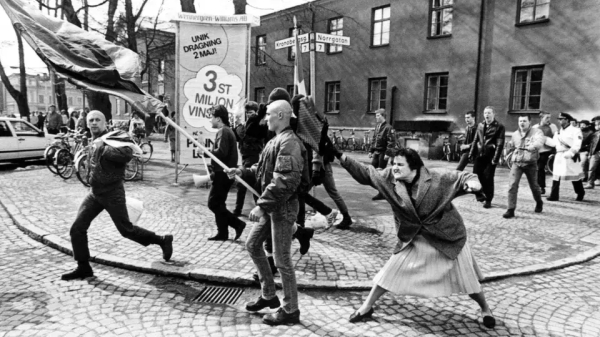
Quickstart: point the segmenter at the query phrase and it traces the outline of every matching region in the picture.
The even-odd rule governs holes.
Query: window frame
[[[337,35],[343,36],[343,29],[344,28],[333,31],[331,29],[331,23],[335,20],[342,20],[342,28],[343,26],[343,21],[344,17],[342,16],[337,16],[339,17],[335,17],[328,19],[327,24],[327,30],[328,34],[333,35]],[[342,45],[329,44],[328,48],[327,46],[326,54],[331,55],[338,54],[342,53],[343,49]],[[331,51],[332,47],[335,47],[336,51]],[[342,32],[339,34],[337,34],[337,32]]]
[[[444,114],[448,113],[448,100],[449,76],[449,72],[437,72],[433,73],[425,73],[424,94],[424,100],[423,113],[432,114]],[[437,88],[436,107],[433,109],[428,109],[429,93],[429,79],[432,77],[438,77],[437,84]],[[439,88],[441,87],[439,79],[443,76],[446,76],[447,80],[446,88],[446,109],[439,109],[440,94],[439,96],[440,91]]]
[[[325,82],[325,89],[324,112],[330,114],[339,114],[341,109],[341,81],[329,81]],[[329,88],[330,84],[334,86],[334,93],[338,93],[340,97],[339,98],[339,99],[334,101],[335,103],[333,104],[337,105],[337,109],[329,109],[329,95],[330,93]],[[335,92],[335,87],[336,83],[338,85],[337,92]]]
[[[429,2],[429,6],[428,29],[428,34],[427,38],[432,39],[447,38],[452,36],[452,29],[450,33],[451,34],[446,34],[432,35],[432,26],[433,22],[432,21],[434,12],[441,11],[443,12],[443,10],[448,8],[452,8],[452,22],[454,18],[454,8],[455,2],[454,2],[450,5],[443,6],[443,5],[434,9],[433,4],[433,0],[428,0]]]
[[[259,103],[266,103],[267,101],[266,92],[266,88],[264,87],[255,87],[254,90],[254,94],[255,102]],[[263,92],[263,97],[264,101],[258,99],[258,94],[259,90],[262,90]]]
[[[379,104],[377,108],[372,109],[371,104],[371,91],[372,85],[374,81],[378,81],[385,80],[386,84],[385,88],[386,96],[383,100],[383,101],[385,105],[382,109],[386,109],[387,105],[387,77],[376,77],[374,78],[369,78],[368,81],[367,105],[367,113],[372,114],[377,110],[381,108],[381,83],[379,86],[379,101],[378,99]]]
[[[545,69],[545,64],[538,64],[536,65],[518,66],[512,68],[511,76],[511,80],[509,100],[509,107],[508,112],[511,113],[521,114],[534,113],[539,113],[542,109],[543,78],[543,74]],[[514,100],[516,96],[514,95],[516,78],[517,71],[527,70],[527,76],[526,103],[527,109],[514,109]],[[542,73],[542,77],[540,81],[539,105],[538,109],[529,109],[529,103],[531,83],[531,71],[535,69],[541,69]]]
[[[257,35],[255,40],[256,44],[255,61],[255,65],[258,66],[262,66],[266,65],[266,54],[267,40],[267,36],[268,35],[265,34],[261,35]],[[264,38],[264,45],[260,45],[261,38]],[[261,49],[261,46],[264,46],[264,50]],[[264,54],[261,58],[261,51]],[[260,61],[261,59],[265,59],[261,62]]]
[[[373,8],[372,7],[371,17],[370,48],[377,48],[386,47],[390,45],[391,31],[391,6],[392,5],[389,4],[381,6]],[[390,16],[387,20],[388,21],[390,22],[390,29],[388,33],[388,42],[385,44],[374,45],[375,25],[378,22],[382,22],[387,21],[383,19],[383,10],[382,13],[382,20],[376,22],[375,19],[375,14],[377,10],[382,10],[385,8],[389,8],[390,10]]]
[[[286,86],[286,90],[290,96],[291,97],[292,97],[294,96],[293,92],[294,94],[294,89],[295,85],[293,84]]]
[[[519,27],[520,26],[525,26],[538,24],[547,23],[550,21],[550,9],[549,7],[548,13],[548,17],[544,19],[529,21],[531,22],[521,22],[521,17],[522,1],[524,0],[517,0],[516,13],[516,21],[515,26]],[[533,18],[535,18],[535,13],[538,5],[538,1],[542,1],[540,0],[532,0],[536,2],[535,3],[533,7],[534,9]],[[547,3],[550,8],[551,1],[552,0],[547,0],[548,2]]]

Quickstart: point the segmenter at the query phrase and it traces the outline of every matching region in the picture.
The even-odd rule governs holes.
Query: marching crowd
[[[571,182],[576,196],[576,201],[582,201],[585,195],[585,189],[593,189],[600,167],[600,115],[592,119],[593,126],[588,120],[577,121],[570,114],[562,112],[558,115],[559,127],[551,123],[551,113],[543,111],[539,114],[540,122],[532,126],[530,114],[518,116],[518,129],[512,135],[508,144],[513,150],[511,159],[513,164],[510,173],[507,211],[503,214],[503,218],[514,218],[519,184],[522,174],[526,176],[536,204],[534,212],[539,213],[543,211],[542,195],[546,194],[546,168],[550,157],[555,156],[552,165],[552,183],[550,193],[546,199],[550,201],[558,201],[561,181]],[[457,170],[463,171],[470,159],[474,160],[473,173],[477,174],[483,188],[478,200],[484,203],[483,208],[490,208],[494,193],[494,180],[495,170],[505,147],[505,127],[495,120],[495,112],[493,107],[489,106],[483,110],[484,121],[475,126],[475,111],[465,112],[466,130],[464,137],[466,143],[461,146],[461,157]]]

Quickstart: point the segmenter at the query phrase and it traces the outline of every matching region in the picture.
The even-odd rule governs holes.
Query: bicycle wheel
[[[125,181],[129,181],[133,180],[136,176],[138,172],[139,168],[139,160],[138,158],[134,158],[128,162],[126,166],[125,174],[124,179]]]
[[[356,147],[354,139],[349,139],[347,143],[347,149],[350,151],[354,151]]]
[[[75,165],[76,175],[79,180],[84,186],[88,187],[90,186],[89,182],[89,178],[90,170],[88,163],[88,155],[87,153],[83,153],[79,155],[78,155],[76,159],[75,160]]]
[[[152,156],[153,152],[153,146],[149,143],[145,142],[140,145],[142,152],[143,152],[140,157],[140,161],[145,164],[146,163],[149,161]]]
[[[505,161],[506,166],[510,169],[512,168],[512,152],[510,153],[506,156]]]
[[[74,160],[73,156],[69,150],[65,149],[61,149],[56,153],[55,158],[55,165],[59,175],[64,179],[69,179],[73,175],[74,171]]]
[[[56,154],[60,149],[60,147],[56,145],[52,145],[52,146],[47,147],[44,153],[45,163],[47,167],[53,174],[58,175],[58,171],[54,165],[54,158]]]
[[[553,170],[555,154],[553,154],[549,156],[547,163],[545,168],[547,172],[548,172],[552,175],[553,174]]]

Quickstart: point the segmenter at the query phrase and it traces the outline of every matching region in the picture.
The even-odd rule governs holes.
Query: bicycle
[[[126,167],[124,179],[126,181],[132,181],[136,177],[139,170],[139,164],[143,158],[142,155],[134,155],[134,159],[133,157],[126,165]]]
[[[546,172],[550,173],[552,176],[553,172],[553,170],[555,155],[557,154],[553,153],[548,158],[547,164],[546,164],[545,168]]]
[[[337,135],[336,130],[332,130],[332,135],[330,135],[330,139],[332,143],[337,149],[341,149],[341,145],[339,144],[339,140]]]
[[[355,129],[352,129],[351,132],[351,136],[347,139],[344,140],[345,145],[345,149],[349,151],[354,151],[356,148]],[[342,135],[342,132],[340,132],[340,137],[344,137]],[[340,130],[342,131],[346,130],[344,129]]]
[[[506,147],[503,150],[503,155],[501,156],[498,164],[504,166],[505,166],[509,169],[513,168],[512,167],[512,157],[514,152],[516,148],[512,148]]]
[[[54,158],[54,165],[58,172],[59,176],[64,179],[68,179],[72,177],[72,176],[75,171],[75,155],[87,145],[87,137],[84,135],[70,130],[73,134],[75,144],[72,148],[69,144],[68,148],[63,148],[57,151]]]
[[[453,154],[452,153],[451,145],[449,139],[449,137],[444,137],[443,140],[443,155],[442,160],[447,160],[448,162],[452,161]]]
[[[137,129],[134,131],[134,135],[132,138],[135,144],[139,146],[141,148],[142,152],[141,156],[140,157],[140,161],[145,164],[151,159],[153,152],[153,145],[152,145],[150,140],[144,141],[145,135],[145,130],[139,131],[137,131],[141,129]]]
[[[373,130],[365,131],[364,130],[363,137],[362,150],[366,152],[369,152],[371,147],[371,139],[369,136],[369,135],[372,131],[374,134],[374,128]]]

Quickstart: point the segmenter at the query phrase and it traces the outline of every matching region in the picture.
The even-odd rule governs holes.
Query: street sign
[[[350,38],[345,36],[319,33],[315,33],[317,42],[327,43],[339,45],[344,45],[349,46],[350,44]]]
[[[308,52],[310,51],[309,44],[310,43],[305,43],[301,45],[301,52],[304,53]]]
[[[316,51],[319,52],[325,52],[325,44],[323,43],[316,43]]]
[[[285,39],[279,40],[275,42],[275,50],[291,47],[295,45],[295,39],[294,37],[290,37]],[[308,33],[297,36],[298,37],[299,43],[304,43],[308,42]]]

